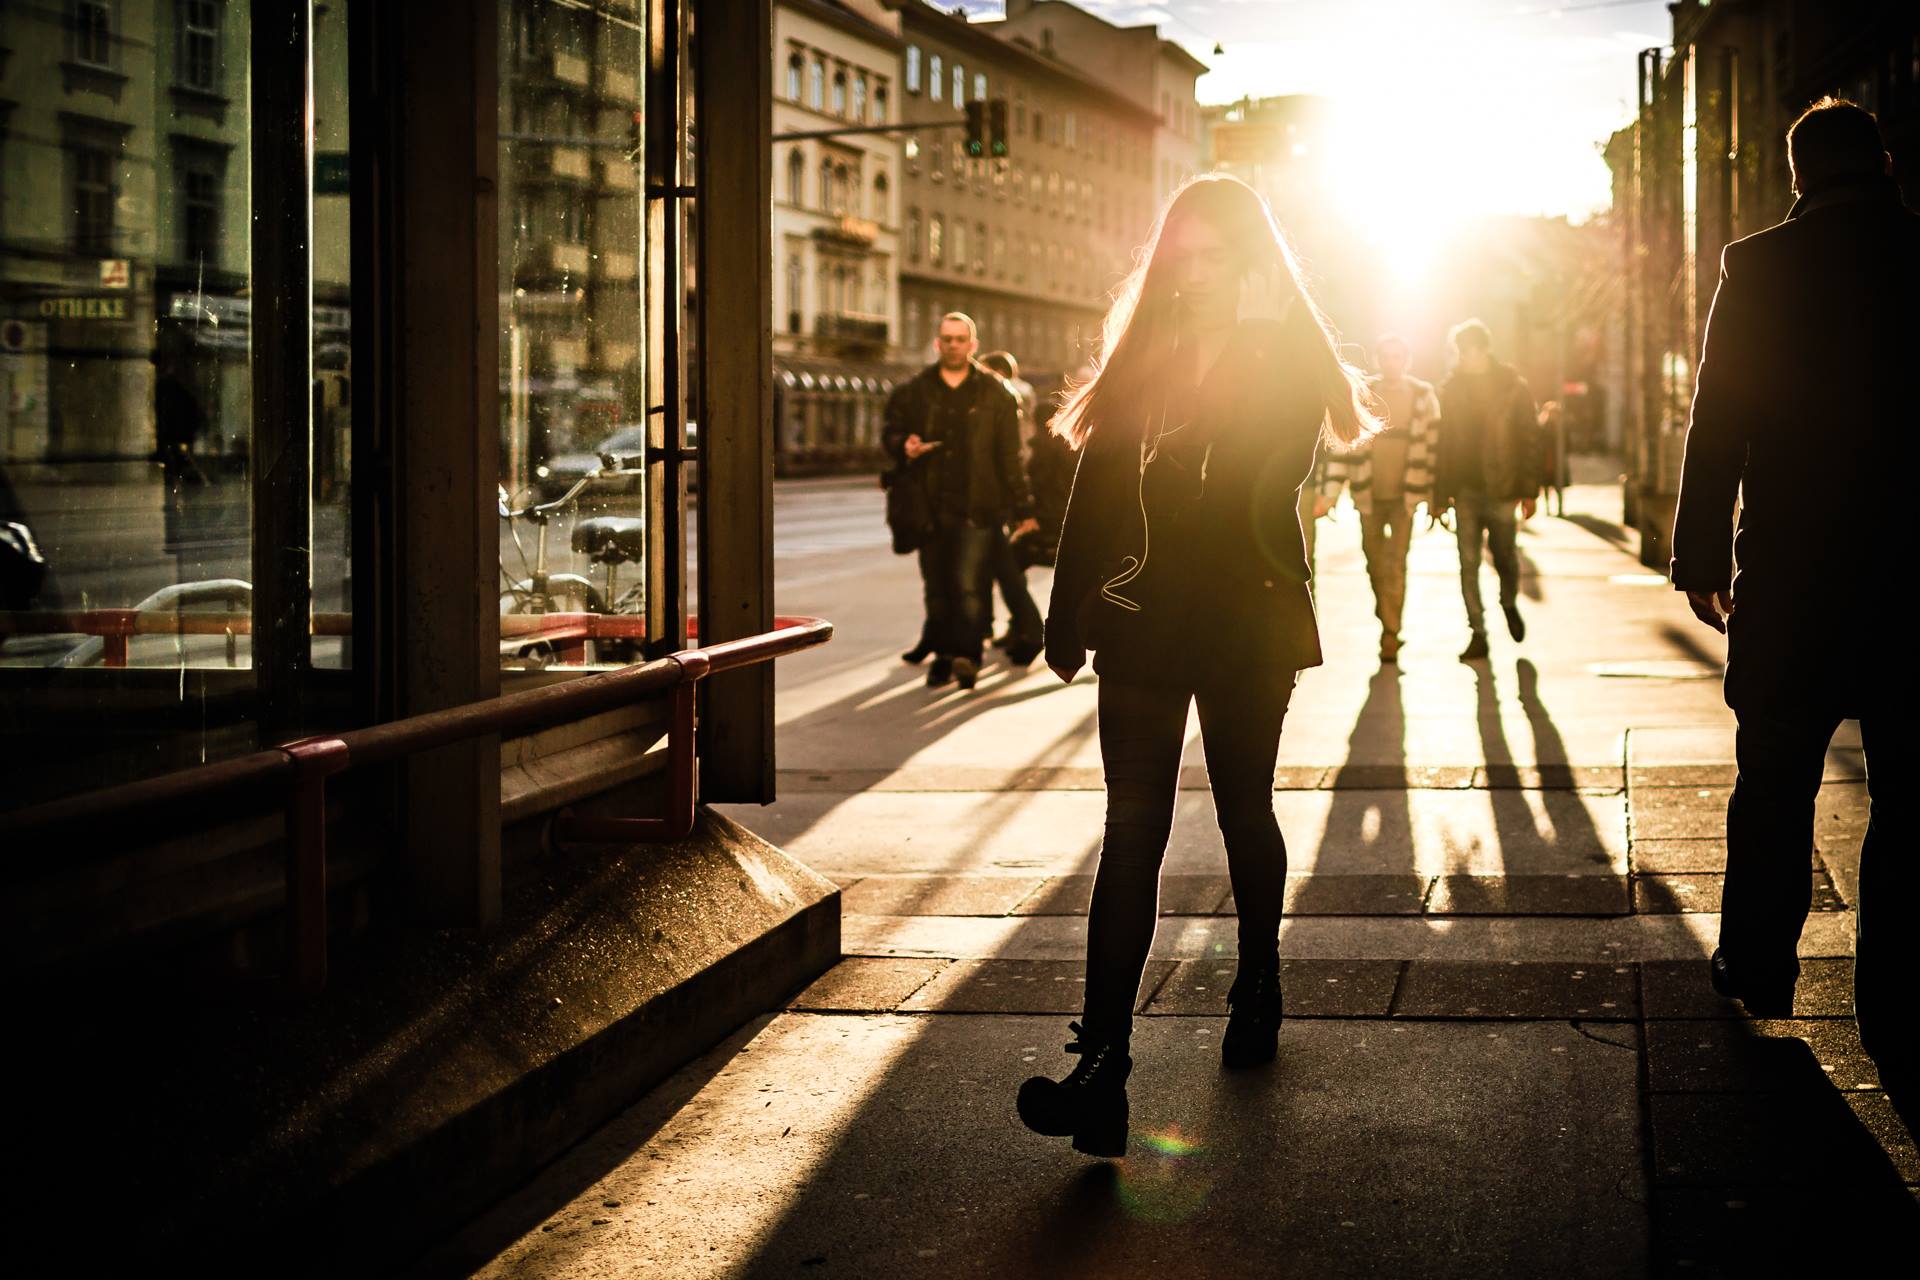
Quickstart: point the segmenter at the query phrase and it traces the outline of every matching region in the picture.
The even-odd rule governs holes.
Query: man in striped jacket
[[[1406,583],[1406,566],[1415,509],[1431,500],[1435,435],[1440,406],[1433,386],[1408,374],[1410,351],[1405,341],[1396,335],[1386,335],[1376,341],[1375,358],[1380,372],[1370,385],[1385,407],[1386,429],[1355,452],[1328,456],[1316,515],[1325,515],[1337,501],[1343,485],[1348,488],[1361,519],[1363,547],[1382,632],[1379,658],[1388,664],[1397,661]]]

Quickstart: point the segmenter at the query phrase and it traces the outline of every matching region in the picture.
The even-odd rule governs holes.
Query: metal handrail
[[[102,826],[136,817],[149,830],[160,819],[243,789],[282,787],[287,857],[287,904],[292,923],[293,970],[308,991],[324,986],[327,974],[325,783],[329,777],[354,767],[384,764],[424,751],[498,733],[528,732],[615,709],[655,693],[672,690],[676,696],[668,743],[673,791],[665,819],[572,818],[561,825],[563,839],[636,841],[678,838],[691,829],[695,802],[693,687],[710,674],[766,661],[829,641],[833,624],[813,617],[779,617],[772,632],[681,651],[648,663],[354,730],[302,739],[242,757],[0,814],[0,839],[18,848],[23,840],[85,830],[96,837]]]
[[[0,641],[11,636],[84,635],[99,644],[84,646],[62,657],[61,666],[80,666],[97,653],[103,667],[124,668],[130,663],[129,641],[139,636],[251,636],[253,615],[243,612],[188,611],[144,605],[71,611],[0,611]],[[643,639],[646,619],[638,615],[585,612],[552,612],[535,614],[503,614],[500,621],[502,641],[584,644],[588,639]],[[311,618],[311,635],[344,638],[353,634],[353,615],[342,612],[315,612]]]

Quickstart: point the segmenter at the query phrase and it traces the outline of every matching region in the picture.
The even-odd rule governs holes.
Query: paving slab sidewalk
[[[1919,1229],[1920,1158],[1851,1032],[1852,845],[1864,810],[1856,739],[1837,739],[1808,870],[1820,899],[1802,946],[1806,975],[1792,1019],[1757,1023],[1710,993],[1703,971],[1716,931],[1732,729],[1711,675],[1715,637],[1693,635],[1669,588],[1608,536],[1607,490],[1575,486],[1571,521],[1536,519],[1521,534],[1529,641],[1465,666],[1452,540],[1427,532],[1415,540],[1408,603],[1410,640],[1397,671],[1374,663],[1371,609],[1351,516],[1323,526],[1317,575],[1327,665],[1302,677],[1283,741],[1275,804],[1293,856],[1281,954],[1289,1016],[1278,1061],[1255,1073],[1222,1073],[1217,1051],[1238,942],[1223,853],[1191,742],[1163,885],[1163,918],[1137,1003],[1131,1147],[1125,1161],[1091,1161],[1019,1127],[1010,1100],[1024,1075],[1065,1070],[1066,1021],[1077,1013],[1101,806],[1091,684],[993,668],[974,696],[925,691],[894,656],[909,629],[886,595],[918,592],[905,563],[877,560],[859,577],[815,575],[783,607],[835,617],[841,638],[782,672],[782,800],[736,817],[843,885],[845,961],[774,1015],[740,1032],[430,1259],[421,1273],[508,1276],[870,1276],[1712,1274],[1732,1260],[1782,1262],[1832,1221],[1870,1236]]]

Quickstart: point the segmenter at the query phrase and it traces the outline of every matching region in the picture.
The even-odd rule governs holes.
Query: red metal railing
[[[99,664],[110,669],[129,665],[131,640],[140,636],[205,636],[234,638],[252,635],[253,617],[248,612],[122,608],[103,608],[78,611],[32,611],[0,612],[0,637],[38,635],[77,635],[100,639]],[[550,645],[565,663],[585,663],[587,641],[610,639],[629,641],[645,639],[646,618],[635,615],[580,612],[505,615],[500,616],[500,635],[505,648],[519,648],[534,644]],[[333,612],[313,614],[311,632],[315,636],[344,637],[352,635],[352,614]]]
[[[682,838],[692,829],[697,801],[694,686],[711,674],[762,662],[824,643],[832,637],[832,624],[816,617],[780,617],[772,632],[683,651],[655,661],[360,729],[303,739],[237,759],[178,772],[0,815],[0,840],[12,843],[135,822],[148,830],[235,793],[278,790],[282,796],[292,967],[301,987],[317,991],[327,978],[326,780],[350,768],[379,765],[452,743],[498,733],[530,732],[614,709],[658,693],[671,692],[674,702],[668,738],[670,796],[665,817],[612,818],[561,813],[556,834],[565,842],[641,842]]]

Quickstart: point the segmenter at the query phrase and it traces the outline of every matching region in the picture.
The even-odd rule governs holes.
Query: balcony
[[[552,54],[551,73],[554,80],[580,88],[587,88],[590,82],[590,73],[589,64],[585,58],[564,52],[557,51]]]
[[[887,317],[845,312],[823,312],[816,316],[815,336],[820,339],[850,346],[884,346],[888,340],[889,322]]]
[[[862,248],[870,248],[880,234],[877,222],[842,214],[828,224],[814,228],[812,235],[815,239]]]

